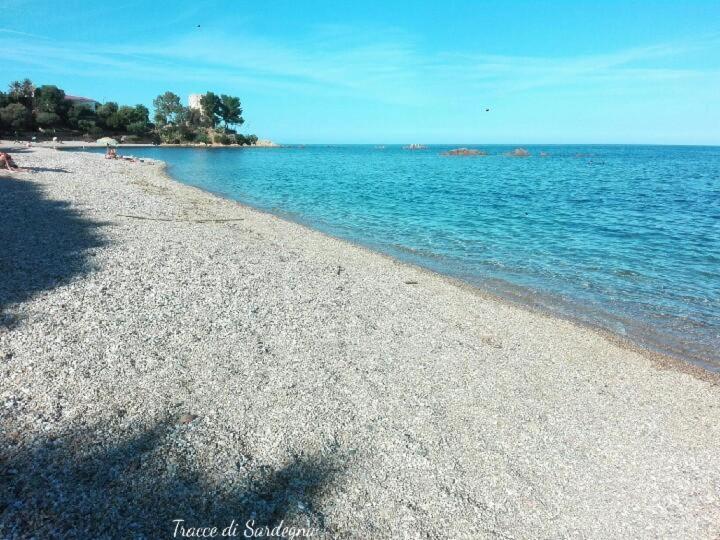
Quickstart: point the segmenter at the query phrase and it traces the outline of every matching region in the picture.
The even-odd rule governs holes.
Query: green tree
[[[78,121],[78,128],[85,133],[89,134],[97,127],[95,121],[83,119]]]
[[[257,142],[258,138],[256,135],[245,135],[239,134],[235,136],[238,143],[238,144],[245,145],[253,145]]]
[[[127,132],[136,135],[145,135],[148,131],[148,123],[140,121],[135,121],[127,125]]]
[[[192,108],[184,107],[182,115],[182,122],[190,128],[195,129],[200,128],[203,124],[203,114],[200,110]]]
[[[184,111],[184,108],[181,103],[180,97],[169,91],[168,91],[153,100],[153,106],[155,110],[154,119],[156,123],[162,126],[169,125],[177,125]]]
[[[112,114],[105,119],[103,123],[106,129],[117,131],[123,131],[125,127],[123,114],[122,116],[119,111]]]
[[[27,108],[31,108],[35,87],[31,81],[32,80],[26,78],[22,81],[15,81],[10,83],[9,88],[9,95],[12,101],[23,105]]]
[[[209,136],[208,135],[205,131],[201,131],[195,135],[194,141],[198,143],[210,144],[212,142]]]
[[[208,92],[201,97],[200,100],[201,109],[204,117],[208,122],[210,126],[214,128],[218,125],[222,109],[222,101],[218,96],[211,92]]]
[[[235,140],[234,136],[230,136],[226,134],[222,133],[216,133],[213,138],[214,143],[219,143],[225,145],[229,145],[235,142]]]
[[[67,114],[67,124],[73,128],[80,128],[79,123],[84,120],[88,121],[92,121],[94,126],[97,117],[96,113],[91,108],[83,106],[72,106]]]
[[[119,130],[126,130],[126,127],[131,123],[135,121],[135,112],[133,107],[127,106],[120,106],[116,114],[116,124],[114,127]]]
[[[222,94],[220,97],[221,103],[219,114],[223,121],[226,128],[230,125],[236,125],[241,126],[244,122],[240,99],[237,97]]]
[[[162,142],[168,144],[180,144],[183,138],[182,134],[179,128],[175,127],[171,127],[168,129],[164,129],[160,131],[159,135]]]
[[[65,92],[54,85],[44,85],[37,88],[34,93],[33,105],[36,112],[54,113],[58,115],[65,115],[69,108],[68,103],[65,99]]]
[[[135,106],[120,106],[116,112],[108,117],[107,122],[108,127],[120,131],[127,131],[129,126],[132,124],[143,124],[143,132],[148,128],[149,122],[148,118],[149,112],[145,106],[141,105],[137,105]]]
[[[97,123],[99,127],[109,129],[113,129],[107,124],[110,117],[116,114],[118,110],[118,104],[114,102],[108,102],[96,108]]]
[[[32,126],[32,115],[30,109],[19,103],[12,103],[0,109],[0,122],[7,127],[14,130],[21,130],[30,129]]]
[[[35,119],[37,124],[42,127],[50,127],[59,125],[61,123],[61,119],[59,115],[53,112],[46,112],[42,111],[36,113]]]
[[[79,123],[79,127],[87,137],[88,136],[95,138],[100,137],[103,133],[103,129],[97,125],[95,121],[89,120],[81,120]]]
[[[149,124],[149,112],[148,108],[141,104],[137,104],[139,105],[135,105],[134,109],[133,122],[141,122],[147,125]]]

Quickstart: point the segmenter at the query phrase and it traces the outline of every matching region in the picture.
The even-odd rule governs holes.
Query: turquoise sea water
[[[511,146],[474,146],[490,153],[485,157],[445,157],[440,153],[453,147],[434,146],[413,152],[396,145],[383,147],[345,145],[265,149],[220,149],[134,148],[123,152],[167,161],[170,173],[178,180],[307,224],[318,229],[485,288],[612,331],[649,346],[720,369],[720,147],[596,146],[528,146],[531,158],[505,157]]]

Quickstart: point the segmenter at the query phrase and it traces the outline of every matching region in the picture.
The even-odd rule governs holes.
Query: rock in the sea
[[[413,143],[413,144],[408,145],[403,147],[403,149],[408,150],[423,150],[427,149],[427,146],[420,144]]]
[[[507,154],[508,156],[517,157],[529,157],[531,154],[526,149],[522,148],[516,148],[511,152]]]
[[[270,140],[266,139],[259,139],[251,146],[262,147],[267,147],[271,148],[280,147],[280,145]]]
[[[445,152],[441,155],[452,156],[486,156],[488,153],[482,150],[463,148],[459,148],[451,150]]]

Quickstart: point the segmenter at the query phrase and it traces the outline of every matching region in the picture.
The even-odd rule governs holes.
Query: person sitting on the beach
[[[6,169],[11,172],[31,172],[30,170],[25,168],[21,168],[17,166],[10,154],[4,152],[0,152],[0,170]]]

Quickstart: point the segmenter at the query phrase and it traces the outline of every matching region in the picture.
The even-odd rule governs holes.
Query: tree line
[[[147,140],[166,143],[198,143],[253,144],[258,141],[256,135],[240,135],[234,128],[243,125],[241,101],[238,97],[208,92],[201,96],[199,109],[183,106],[178,95],[168,91],[158,97],[152,102],[155,109],[154,122],[150,121],[148,108],[140,104],[134,106],[120,105],[116,102],[99,103],[92,107],[69,100],[63,90],[54,85],[35,86],[29,79],[11,82],[7,92],[0,92],[0,131],[16,134],[29,131],[54,132],[72,132],[80,134],[87,139],[98,138],[104,135],[122,136],[124,140],[133,141]]]
[[[157,133],[163,142],[171,143],[194,142],[219,142],[223,144],[254,144],[257,140],[257,136],[239,134],[234,127],[240,127],[244,122],[242,115],[243,111],[239,97],[224,95],[217,95],[212,92],[207,92],[200,97],[199,109],[182,105],[180,97],[172,92],[168,91],[156,98],[153,102],[155,113],[154,117]]]

